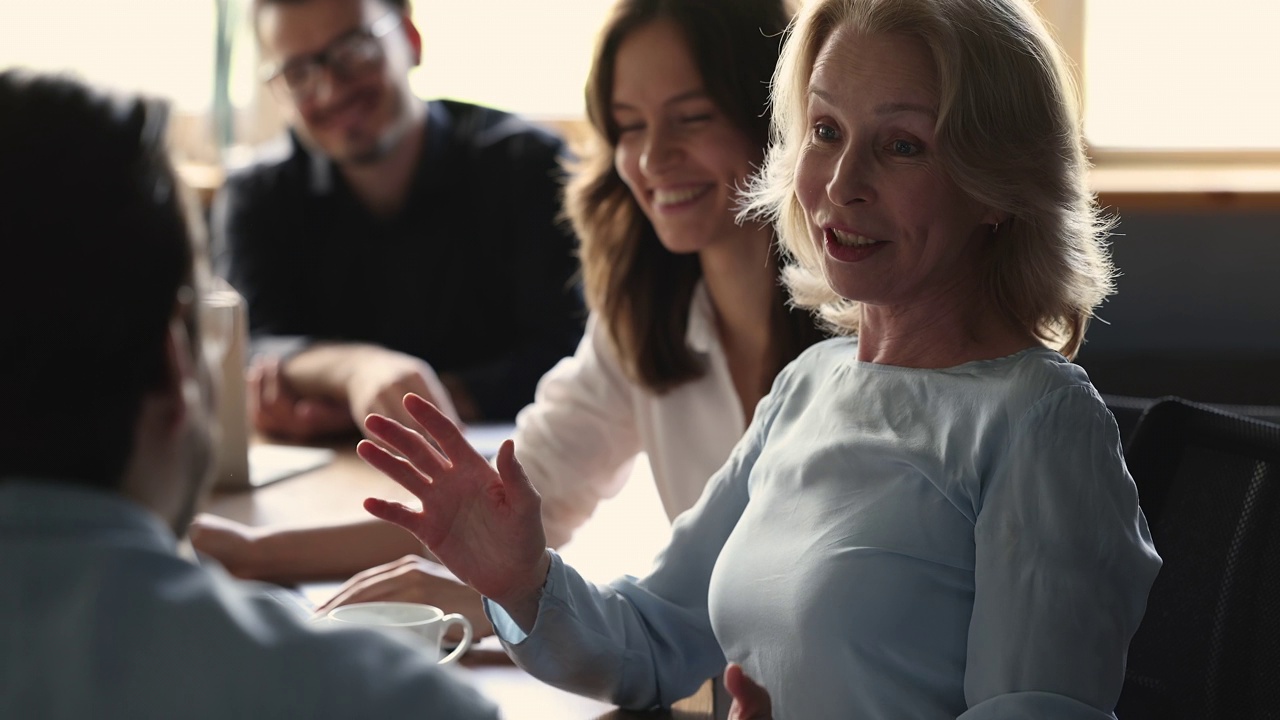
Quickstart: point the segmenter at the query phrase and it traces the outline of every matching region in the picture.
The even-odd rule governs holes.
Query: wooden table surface
[[[333,464],[250,491],[214,493],[204,510],[251,525],[303,525],[354,520],[365,516],[360,502],[371,496],[417,503],[408,492],[364,464],[353,452],[354,442],[333,446],[337,453]],[[561,550],[564,557],[589,579],[600,583],[624,573],[643,574],[655,552],[665,544],[668,527],[642,461],[626,489],[599,509],[589,524],[578,532],[573,543]],[[507,720],[665,718],[681,720],[709,720],[714,717],[710,682],[691,697],[677,704],[672,711],[632,712],[549,687],[519,669],[499,653],[473,653],[463,661],[465,677],[498,705]],[[609,552],[599,552],[602,545],[609,547]]]

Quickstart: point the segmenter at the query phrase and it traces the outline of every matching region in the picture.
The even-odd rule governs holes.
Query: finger
[[[292,400],[280,384],[279,363],[276,358],[267,358],[255,362],[252,372],[255,380],[256,388],[252,394],[253,403],[256,407],[254,418],[255,427],[263,432],[293,440],[305,439],[305,434],[299,426]]]
[[[421,557],[414,555],[408,555],[393,561],[368,568],[353,575],[340,587],[335,597],[345,590],[357,585],[363,584],[371,579],[399,572],[406,564],[413,565]]]
[[[401,383],[387,393],[391,396],[386,399],[385,405],[381,401],[377,404],[386,411],[381,413],[399,423],[409,430],[414,431],[421,435],[431,448],[436,451],[437,456],[448,462],[438,443],[414,417],[409,413],[404,404],[404,398],[410,394],[417,394],[424,397],[431,398],[430,394],[420,388],[418,383]],[[429,401],[434,404],[434,398]]]
[[[298,400],[295,406],[295,412],[299,421],[306,432],[313,436],[334,434],[351,428],[354,421],[346,409],[328,401],[309,399]]]
[[[368,404],[368,414],[379,414],[401,420],[406,414],[403,409],[401,400],[407,391],[401,389],[401,385],[396,382],[380,389]]]
[[[354,602],[360,602],[377,599],[370,595],[382,584],[379,582],[380,572],[373,575],[362,578],[354,576],[350,579],[328,600],[315,610],[316,614],[325,615],[334,608]]]
[[[280,379],[279,358],[267,358],[258,366],[261,382],[261,398],[264,406],[274,408],[281,401],[282,389]]]
[[[262,404],[260,395],[262,391],[262,371],[260,366],[255,364],[246,371],[246,399],[248,403],[251,414],[256,414],[258,409]]]
[[[431,479],[408,461],[392,454],[385,449],[368,440],[361,440],[356,447],[357,455],[372,467],[393,480],[424,502],[431,489]]]
[[[417,394],[412,393],[403,397],[403,405],[416,422],[438,443],[448,457],[455,460],[471,456],[480,457],[465,439],[457,425],[438,408]]]
[[[497,458],[497,467],[499,475],[508,491],[509,497],[517,498],[524,504],[539,500],[540,496],[529,479],[515,455],[513,439],[506,439],[500,447]]]
[[[364,509],[370,514],[379,519],[392,523],[412,532],[418,529],[418,522],[421,517],[421,512],[407,507],[399,502],[389,501],[376,498],[367,498],[363,504]]]
[[[377,405],[381,410],[380,414],[395,420],[406,428],[422,436],[435,447],[432,439],[413,416],[404,408],[403,399],[408,393],[396,393],[384,403],[380,401]]]
[[[730,714],[730,720],[768,720],[772,716],[771,701],[766,690],[748,677],[740,665],[731,662],[726,668],[724,679],[725,688],[733,698],[733,707]]]
[[[401,394],[401,398],[409,392],[416,393],[428,401],[461,430],[463,424],[452,398],[447,389],[432,372],[430,377],[422,374],[416,375],[407,383],[405,388],[406,392]]]
[[[267,391],[262,366],[256,365],[249,370],[246,391],[248,408],[255,427],[260,431],[274,434],[280,432],[282,424],[279,417],[279,408],[269,402],[266,396]]]
[[[439,475],[450,466],[450,461],[434,448],[423,435],[408,428],[394,419],[375,414],[367,417],[364,424],[369,433],[384,443],[388,448],[403,456],[424,473],[430,476]]]
[[[347,593],[331,601],[334,607],[356,603],[381,601],[394,599],[397,594],[393,585],[386,582],[374,582],[351,588]]]

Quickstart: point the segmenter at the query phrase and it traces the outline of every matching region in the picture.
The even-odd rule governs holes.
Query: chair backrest
[[[1130,440],[1140,418],[1159,399],[1107,394],[1102,394],[1104,401],[1116,421],[1122,441],[1126,447]]]
[[[1280,718],[1280,426],[1174,398],[1158,401],[1143,414],[1126,449],[1126,458],[1163,565],[1150,594],[1146,615],[1131,644],[1125,685],[1116,713],[1119,720]]]

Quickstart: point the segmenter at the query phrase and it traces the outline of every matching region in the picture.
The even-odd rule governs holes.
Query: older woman
[[[413,395],[405,404],[448,457],[436,453],[422,436],[376,416],[366,426],[406,455],[402,461],[365,442],[360,454],[423,499],[421,512],[373,499],[368,511],[412,530],[455,572],[486,596],[496,628],[519,664],[555,685],[637,707],[671,703],[732,660],[769,692],[777,715],[790,718],[1109,718],[1122,685],[1125,654],[1159,564],[1123,461],[1115,423],[1081,369],[1070,363],[1093,309],[1110,290],[1111,269],[1101,242],[1106,230],[1085,188],[1081,136],[1062,61],[1038,18],[1024,0],[814,0],[802,11],[785,48],[774,88],[775,145],[754,194],[753,208],[775,219],[791,262],[786,278],[795,298],[849,336],[812,347],[780,374],[744,437],[693,508],[677,520],[672,541],[651,576],[602,588],[585,583],[544,545],[536,497],[507,445],[494,472],[462,442],[448,420]]]

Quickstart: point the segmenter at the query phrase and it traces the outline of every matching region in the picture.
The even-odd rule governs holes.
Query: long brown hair
[[[629,377],[658,394],[700,376],[706,369],[685,342],[689,307],[702,271],[697,254],[675,254],[666,249],[614,166],[614,154],[620,133],[610,111],[618,47],[631,32],[658,19],[671,21],[683,32],[711,100],[763,150],[769,140],[768,83],[779,55],[781,38],[791,16],[788,0],[619,0],[599,35],[586,90],[587,115],[593,132],[566,189],[566,213],[581,241],[580,251],[587,303],[605,325]],[[780,282],[774,286],[775,304],[771,319],[774,359],[767,381],[799,352],[822,337],[809,313],[789,308],[785,291]]]

